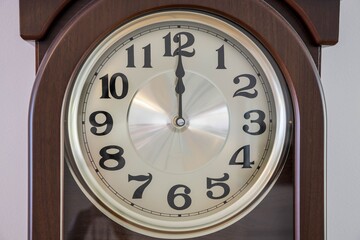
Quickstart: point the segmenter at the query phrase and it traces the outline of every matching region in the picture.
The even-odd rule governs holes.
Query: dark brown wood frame
[[[282,71],[289,88],[293,105],[295,121],[294,144],[291,151],[295,166],[295,230],[294,235],[296,240],[325,240],[324,196],[325,192],[324,151],[325,113],[319,75],[321,44],[336,44],[338,36],[339,0],[320,0],[316,1],[300,0],[277,1],[273,0],[160,0],[156,1],[136,0],[129,1],[121,0],[86,1],[52,0],[36,0],[32,1],[20,0],[21,26],[21,36],[25,39],[36,40],[37,59],[38,70],[31,101],[29,118],[30,164],[29,239],[40,240],[59,239],[60,233],[61,161],[61,111],[65,92],[74,70],[82,57],[96,42],[116,27],[138,15],[162,9],[184,8],[202,10],[221,15],[242,26],[259,39],[272,55]]]

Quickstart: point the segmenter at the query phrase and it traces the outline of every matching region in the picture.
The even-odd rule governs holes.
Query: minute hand
[[[177,68],[176,69],[175,74],[177,78],[177,83],[175,89],[175,91],[178,95],[178,119],[182,119],[182,95],[185,91],[185,87],[182,79],[185,75],[185,72],[183,67],[182,60],[181,51],[179,51],[178,55],[179,55]]]

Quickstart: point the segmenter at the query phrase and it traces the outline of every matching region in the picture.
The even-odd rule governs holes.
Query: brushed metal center
[[[178,108],[177,96],[175,92],[175,87],[176,81],[173,71],[167,71],[156,76],[150,80],[142,87],[137,92],[134,96],[130,105],[128,116],[128,125],[130,137],[135,148],[142,160],[153,167],[159,170],[172,173],[184,173],[195,170],[203,166],[213,159],[222,149],[227,139],[229,127],[229,113],[225,98],[219,90],[208,80],[204,77],[196,73],[191,72],[187,72],[183,80],[186,88],[183,98],[183,119],[176,119]],[[175,121],[182,121],[178,123]]]

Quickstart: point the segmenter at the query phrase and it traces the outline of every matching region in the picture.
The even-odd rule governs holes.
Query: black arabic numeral
[[[253,135],[259,135],[265,132],[266,128],[266,123],[264,122],[265,118],[265,114],[263,111],[259,110],[253,110],[246,112],[244,115],[245,119],[250,119],[253,114],[258,115],[258,118],[254,119],[249,122],[254,123],[255,123],[259,125],[259,130],[257,131],[250,131],[250,129],[249,125],[245,125],[243,126],[243,130],[247,133]]]
[[[165,36],[163,37],[165,44],[165,52],[163,56],[170,57],[172,57],[171,46],[171,32],[170,32]]]
[[[224,45],[223,45],[218,49],[216,50],[218,54],[218,65],[216,69],[226,69],[225,64],[225,60]]]
[[[128,63],[126,67],[129,68],[135,68],[135,62],[134,64],[135,59],[134,54],[134,45],[131,45],[130,47],[126,49],[127,53],[128,61],[127,61]]]
[[[116,73],[112,75],[110,79],[110,83],[109,85],[109,80],[108,73],[99,79],[102,81],[102,96],[99,98],[110,98],[109,95],[109,90],[110,88],[110,93],[113,98],[118,99],[122,99],[127,96],[128,90],[128,80],[126,76],[124,74],[120,73]],[[120,77],[122,82],[122,90],[121,95],[118,95],[116,89],[116,82],[118,78],[119,77]]]
[[[191,33],[187,32],[182,32],[175,34],[175,35],[173,39],[175,43],[181,43],[181,36],[183,35],[185,36],[187,40],[184,44],[180,44],[180,46],[176,49],[175,50],[173,54],[174,56],[180,54],[181,56],[190,57],[194,56],[195,52],[195,49],[194,49],[190,52],[183,50],[184,49],[189,47],[193,45],[195,40],[194,36]]]
[[[143,68],[152,68],[151,63],[151,44],[146,45],[148,46],[143,47],[144,53],[144,63]]]
[[[242,165],[242,168],[251,168],[251,164],[252,166],[254,163],[254,161],[251,161],[250,158],[250,145],[245,145],[237,150],[232,156],[230,160],[229,165]],[[242,161],[236,161],[241,151],[242,153]]]
[[[256,79],[253,75],[249,74],[243,74],[236,76],[233,80],[233,81],[235,84],[239,84],[242,77],[248,79],[249,83],[248,85],[239,89],[234,93],[233,97],[241,96],[249,98],[255,98],[258,94],[257,90],[255,89],[253,89],[255,87],[256,83]],[[246,90],[251,90],[252,88],[253,92],[250,92]]]
[[[192,201],[189,195],[191,191],[190,188],[184,185],[179,184],[174,186],[169,190],[169,192],[167,196],[167,200],[170,207],[176,210],[182,210],[186,209],[190,206]],[[184,189],[183,192],[184,193],[177,193],[175,192],[179,189]],[[177,201],[175,199],[181,199]],[[181,202],[181,201],[183,201],[182,205]],[[176,204],[175,201],[178,202]],[[179,203],[180,201],[180,205]]]
[[[140,175],[134,176],[129,174],[128,177],[128,182],[133,181],[134,181],[145,182],[139,186],[135,191],[132,197],[134,199],[142,199],[143,193],[145,189],[150,183],[152,180],[152,174],[148,173],[148,175]]]
[[[110,98],[109,95],[109,85],[108,74],[107,74],[100,78],[100,79],[102,82],[102,94],[100,98],[104,98],[108,99]]]
[[[136,68],[135,64],[134,45],[131,45],[130,47],[126,49],[127,53],[127,68]],[[143,68],[152,68],[151,63],[151,44],[146,45],[148,46],[143,47],[144,53],[144,63]]]
[[[222,194],[218,196],[214,196],[214,194],[212,190],[207,191],[207,196],[211,199],[220,199],[226,197],[230,192],[230,187],[225,183],[223,183],[229,179],[229,174],[225,173],[224,172],[224,176],[220,178],[207,178],[207,189],[210,189],[214,187],[220,187],[223,189],[223,193]]]
[[[112,129],[113,125],[113,121],[112,117],[108,112],[104,111],[95,111],[89,116],[89,120],[92,126],[90,130],[94,135],[101,136],[108,134]],[[98,129],[98,128],[106,126],[105,130],[103,132],[99,132]],[[105,116],[105,120],[103,122],[99,122],[99,117],[101,120],[101,115]]]
[[[172,51],[172,45],[171,32],[170,32],[165,36],[163,37],[165,44],[165,52],[163,56],[171,57],[172,56],[179,55],[186,57],[190,57],[194,56],[195,52],[195,49],[192,49],[192,52],[184,50],[185,49],[192,46],[194,44],[195,40],[194,35],[188,32],[180,32],[174,35],[173,40],[176,43],[180,43],[180,46],[174,50],[173,54]],[[186,40],[183,44],[181,38],[183,35],[186,39]]]
[[[115,170],[119,170],[123,168],[125,164],[125,159],[121,155],[125,152],[124,151],[121,147],[114,145],[108,145],[110,146],[103,147],[100,151],[100,156],[102,157],[99,162],[100,167],[106,170],[114,171]]]

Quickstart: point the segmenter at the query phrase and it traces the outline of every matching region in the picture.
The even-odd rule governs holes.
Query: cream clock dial
[[[146,235],[163,238],[185,238],[203,235],[222,229],[243,217],[265,196],[281,171],[289,144],[290,126],[289,105],[283,81],[269,56],[256,41],[241,29],[222,19],[203,13],[187,11],[169,11],[148,15],[134,20],[119,28],[102,40],[81,65],[68,92],[67,104],[64,110],[66,121],[65,132],[71,170],[85,194],[106,215],[123,226]]]

